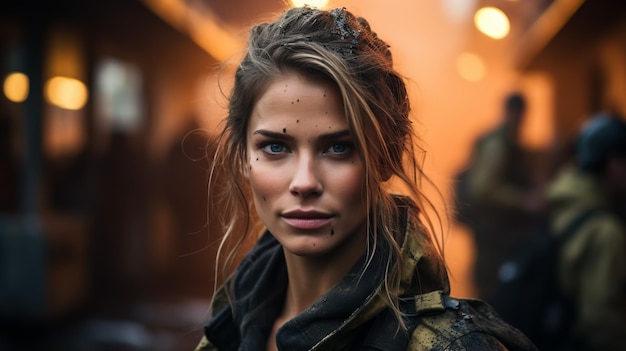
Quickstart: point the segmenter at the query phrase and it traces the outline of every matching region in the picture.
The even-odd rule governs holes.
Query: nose
[[[290,186],[289,191],[295,196],[306,198],[313,196],[317,196],[321,194],[323,189],[322,183],[321,183],[316,171],[314,156],[304,156],[304,155],[299,158]]]

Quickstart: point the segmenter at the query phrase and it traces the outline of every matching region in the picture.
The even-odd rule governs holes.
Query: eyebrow
[[[258,134],[270,138],[274,139],[291,141],[294,140],[294,137],[285,133],[280,132],[276,132],[263,129],[260,129],[253,132],[253,134]],[[335,132],[320,135],[316,138],[321,141],[337,139],[351,134],[349,130],[346,129]]]

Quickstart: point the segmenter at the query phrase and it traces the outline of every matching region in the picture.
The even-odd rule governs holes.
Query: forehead
[[[340,95],[336,84],[329,79],[320,75],[306,74],[291,70],[288,70],[270,81],[263,92],[260,95],[259,100],[275,98],[296,97],[326,97],[339,99]]]
[[[305,123],[313,121],[327,121],[332,120],[334,124],[347,124],[342,99],[338,89],[334,83],[328,80],[317,77],[311,77],[295,72],[288,72],[271,81],[256,102],[251,115],[250,124],[254,125],[260,123],[279,122],[294,119],[299,123]]]

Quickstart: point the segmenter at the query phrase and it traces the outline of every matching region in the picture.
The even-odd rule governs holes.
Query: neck
[[[288,320],[310,307],[314,302],[327,292],[345,276],[362,256],[366,249],[367,236],[365,234],[356,236],[340,245],[350,247],[350,250],[336,250],[326,255],[313,257],[294,255],[284,250],[288,274],[288,285],[286,298],[283,310],[282,317]]]

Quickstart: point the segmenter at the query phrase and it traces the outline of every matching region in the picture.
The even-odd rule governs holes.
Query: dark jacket
[[[379,247],[372,261],[363,272],[364,258],[336,285],[309,308],[282,326],[277,333],[277,345],[280,350],[452,350],[535,350],[534,345],[521,333],[501,320],[489,306],[479,300],[462,300],[449,297],[449,282],[442,260],[431,240],[420,227],[408,221],[402,246],[403,260],[401,291],[397,291],[408,331],[400,330],[394,316],[378,294],[384,273],[385,250]],[[221,350],[264,350],[273,323],[281,309],[287,282],[286,268],[281,245],[267,231],[240,264],[234,276],[235,304],[231,305],[226,298],[223,289],[218,292],[213,307],[214,317],[205,328],[205,336],[197,347],[196,351]]]

